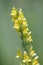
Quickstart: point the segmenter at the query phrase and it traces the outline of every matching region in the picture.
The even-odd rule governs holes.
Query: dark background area
[[[40,65],[43,65],[43,0],[0,0],[0,65],[19,65],[19,63],[17,59],[15,58],[16,54],[18,48],[21,48],[21,42],[19,37],[18,39],[18,35],[17,32],[13,29],[13,25],[10,14],[11,12],[12,7],[21,8],[22,8],[23,11],[25,16],[27,19],[30,30],[32,30],[33,41],[32,44],[36,52],[39,57],[39,59]]]

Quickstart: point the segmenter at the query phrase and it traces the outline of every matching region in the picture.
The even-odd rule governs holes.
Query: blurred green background
[[[43,65],[43,0],[0,0],[0,65],[19,65],[19,63],[17,59],[15,58],[16,54],[18,48],[21,48],[21,43],[19,42],[21,42],[19,38],[18,39],[18,35],[17,32],[13,29],[13,25],[10,14],[11,12],[12,7],[21,8],[22,8],[23,11],[25,16],[27,19],[30,30],[32,30],[33,42],[32,44],[37,54],[38,56],[39,54],[39,59],[40,65]]]

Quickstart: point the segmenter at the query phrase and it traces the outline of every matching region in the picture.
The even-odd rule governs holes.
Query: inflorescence
[[[20,57],[21,61],[21,65],[40,65],[38,61],[39,56],[37,56],[31,44],[31,43],[33,40],[31,35],[31,31],[29,30],[26,18],[25,18],[21,8],[19,9],[15,9],[17,8],[13,7],[11,12],[12,20],[14,25],[13,26],[14,30],[15,28],[16,30],[20,35],[21,41],[22,39],[22,47],[24,48],[24,52],[23,52],[20,50],[18,50],[16,57],[17,58],[19,59]]]

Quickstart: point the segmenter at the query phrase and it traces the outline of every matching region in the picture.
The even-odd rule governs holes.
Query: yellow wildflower
[[[31,65],[37,65],[38,64],[38,60],[33,61],[33,64]]]
[[[14,7],[13,6],[11,13],[13,23],[14,21],[17,17],[17,9]]]
[[[24,36],[27,32],[28,34],[29,29],[28,28],[24,28],[23,30],[23,34]]]
[[[29,25],[27,23],[25,20],[23,23],[23,27],[24,25],[25,27]]]
[[[31,32],[29,32],[29,30],[27,26],[28,26],[26,19],[24,16],[23,12],[22,11],[21,7],[20,10],[17,11],[17,9],[14,8],[13,6],[11,14],[13,16],[12,19],[14,21],[14,26],[13,26],[18,31],[22,29],[23,34],[26,37],[26,35],[29,35],[29,37],[25,40],[31,42],[32,41],[32,39],[30,34],[31,34]],[[15,19],[15,16],[17,16],[17,19]],[[17,14],[19,14],[17,15]],[[21,27],[21,28],[20,27]],[[21,31],[20,32],[21,32]],[[29,32],[29,33],[28,32]]]
[[[34,60],[35,59],[38,59],[39,57],[40,56],[35,56]]]
[[[27,54],[25,50],[24,53],[23,62],[30,62],[31,60]]]
[[[32,40],[32,36],[30,35],[31,36],[27,36],[29,37],[25,40],[31,42]]]
[[[36,54],[34,50],[32,49],[30,53],[31,56],[35,56],[34,59],[34,60],[39,58],[39,56],[36,56]]]
[[[40,65],[40,63],[35,64],[38,65]]]
[[[33,31],[28,32],[27,36],[28,35],[29,37],[32,32]]]
[[[21,8],[20,7],[18,18],[21,18],[19,19],[24,18],[24,16]]]
[[[30,54],[32,55],[30,56],[34,56],[35,53],[34,50],[31,50]]]
[[[25,63],[27,63],[27,65],[30,65],[30,62],[31,62],[31,65],[41,65],[38,63],[38,56],[36,56],[36,53],[34,51],[31,45],[30,45],[31,47],[29,47],[29,43],[27,47],[26,43],[33,41],[32,36],[31,36],[31,31],[30,32],[28,26],[26,18],[25,18],[21,8],[20,9],[17,9],[14,7],[12,8],[12,12],[11,11],[12,21],[13,21],[14,25],[13,27],[19,32],[20,32],[21,38],[24,38],[22,40],[24,44],[21,45],[24,47],[24,49],[26,49],[27,51],[24,51],[24,54],[22,55],[22,54],[20,50],[19,49],[16,56],[16,58],[21,58],[22,61],[24,61],[22,62],[23,64],[20,65],[24,65]],[[29,54],[27,52],[28,51],[28,48],[29,48],[29,52],[31,52]],[[24,41],[26,41],[24,42]],[[27,42],[25,43],[25,42]],[[30,57],[31,56],[31,57]]]
[[[18,21],[16,20],[14,23],[13,29],[14,27],[18,32],[20,27],[20,26]]]
[[[13,7],[12,10],[11,14],[12,16],[16,16],[17,15],[17,11],[15,7]]]
[[[18,58],[22,57],[22,54],[20,50],[18,50],[16,57],[17,58]]]

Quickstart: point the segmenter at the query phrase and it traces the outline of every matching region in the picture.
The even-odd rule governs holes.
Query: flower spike
[[[11,13],[13,23],[13,27],[19,34],[20,32],[20,37],[22,41],[22,47],[24,48],[24,52],[19,50],[18,51],[16,57],[16,58],[20,58],[21,60],[21,65],[40,65],[39,61],[38,63],[38,58],[39,58],[36,54],[32,46],[33,45],[29,43],[33,41],[30,29],[28,28],[28,24],[26,18],[25,18],[21,8],[19,9],[15,9],[17,8],[13,7]]]

